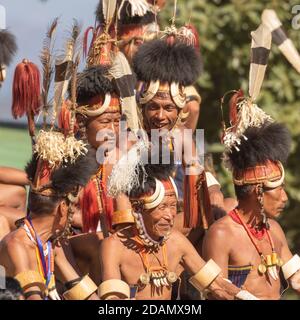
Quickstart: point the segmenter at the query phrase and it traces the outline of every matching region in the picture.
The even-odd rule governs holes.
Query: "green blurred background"
[[[0,166],[8,166],[15,167],[23,170],[26,163],[30,158],[31,154],[31,146],[30,139],[26,128],[14,128],[0,124]]]

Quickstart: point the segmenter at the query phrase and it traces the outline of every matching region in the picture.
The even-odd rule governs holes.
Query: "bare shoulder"
[[[207,238],[207,236],[216,237],[221,240],[222,240],[226,238],[227,240],[228,236],[233,234],[235,229],[232,219],[228,216],[224,216],[212,224],[209,229],[206,235]]]
[[[15,270],[19,270],[26,269],[29,265],[30,260],[28,253],[28,245],[24,241],[22,233],[19,229],[12,232],[7,235],[1,242],[0,249],[0,253],[3,258],[5,257],[6,263],[13,266]]]
[[[104,238],[101,243],[101,247],[104,248],[114,248],[118,247],[122,245],[120,239],[117,234],[113,234],[108,237]]]
[[[2,239],[1,243],[3,248],[6,249],[7,253],[16,252],[26,252],[26,247],[24,244],[24,240],[21,233],[19,229],[12,232],[11,232]]]
[[[286,237],[284,232],[282,228],[279,223],[275,220],[273,219],[269,219],[269,223],[271,232],[283,242],[286,242]]]
[[[130,238],[130,231],[129,231],[125,229],[124,230],[120,230],[117,232],[102,240],[101,245],[102,250],[110,250],[115,253],[116,253],[117,250],[122,250],[124,246],[123,242]]]

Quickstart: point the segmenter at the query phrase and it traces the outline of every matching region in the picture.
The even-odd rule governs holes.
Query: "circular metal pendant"
[[[168,272],[167,277],[167,279],[169,283],[173,283],[177,281],[178,277],[176,273],[174,272]]]
[[[259,273],[264,274],[266,273],[267,269],[267,267],[263,264],[259,264],[258,269]]]
[[[150,275],[147,273],[143,273],[142,275],[141,273],[140,279],[139,277],[141,283],[144,285],[148,285],[150,282]]]

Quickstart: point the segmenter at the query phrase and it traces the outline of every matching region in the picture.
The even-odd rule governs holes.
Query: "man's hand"
[[[210,292],[210,297],[211,295],[214,299],[221,300],[234,300],[240,289],[227,280],[224,279],[220,276],[218,276],[211,284],[208,288]]]

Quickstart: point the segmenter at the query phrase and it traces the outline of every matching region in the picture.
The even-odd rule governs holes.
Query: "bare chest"
[[[249,272],[246,277],[243,287],[245,288],[258,297],[266,299],[278,299],[279,297],[281,284],[279,277],[280,267],[276,266],[276,265],[270,268],[265,268],[262,266],[266,264],[268,257],[271,263],[272,251],[272,247],[266,235],[262,240],[254,239],[256,246],[252,243],[248,235],[246,234],[240,234],[239,239],[232,248],[230,253],[228,262],[229,266],[238,268],[249,267]],[[282,247],[281,242],[272,234],[272,238],[274,245],[274,250],[279,258],[280,258]],[[265,272],[261,272],[262,269]]]
[[[163,300],[170,299],[171,295],[172,283],[175,277],[177,278],[176,270],[181,260],[181,254],[177,251],[175,246],[167,246],[165,252],[161,248],[156,252],[141,253],[132,249],[126,248],[123,253],[122,260],[120,268],[122,279],[130,285],[136,287],[136,299],[161,299]]]

